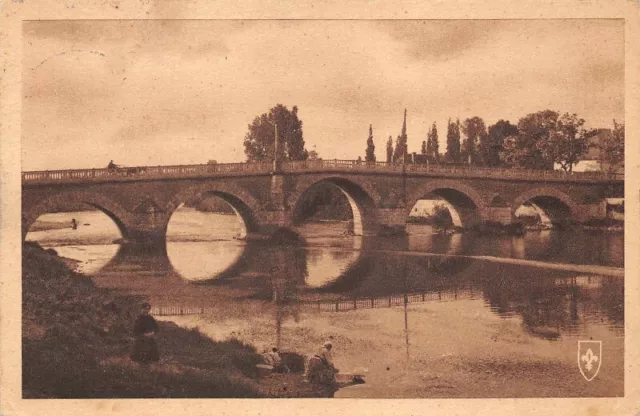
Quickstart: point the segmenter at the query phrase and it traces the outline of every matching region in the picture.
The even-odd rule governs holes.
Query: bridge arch
[[[128,237],[129,231],[126,225],[129,221],[130,214],[121,206],[108,197],[99,193],[88,191],[68,191],[51,195],[30,206],[23,206],[22,219],[22,239],[24,240],[30,227],[39,216],[48,213],[60,211],[70,211],[76,209],[79,204],[85,204],[93,207],[99,210],[108,216],[117,226],[124,239]]]
[[[547,216],[546,222],[557,222],[571,218],[579,213],[579,208],[574,199],[565,193],[554,188],[546,187],[539,187],[527,191],[517,196],[511,206],[512,216],[515,216],[516,211],[519,207],[528,202],[532,204],[537,210],[541,210],[541,216]]]
[[[374,197],[380,198],[376,192],[372,198],[371,191],[366,190],[367,187],[353,180],[338,176],[326,176],[321,178],[316,177],[305,180],[301,180],[294,191],[290,194],[287,201],[290,208],[288,223],[292,225],[299,223],[299,215],[303,196],[321,184],[330,184],[338,188],[347,199],[351,208],[353,221],[353,233],[357,235],[374,234],[377,230],[374,229],[376,222],[376,203]]]
[[[446,203],[450,211],[454,225],[461,227],[468,227],[477,224],[478,222],[486,220],[486,213],[487,203],[477,190],[466,184],[461,182],[449,180],[437,180],[435,181],[429,181],[425,184],[417,187],[408,193],[405,218],[408,219],[412,209],[418,201],[424,199],[430,195],[436,195],[442,198]]]
[[[193,186],[184,189],[173,196],[166,206],[166,210],[169,214],[164,225],[165,233],[172,214],[182,204],[192,202],[207,196],[216,196],[228,203],[239,217],[241,218],[245,228],[244,232],[251,232],[255,231],[259,228],[259,224],[256,215],[261,206],[257,200],[247,191],[237,186],[220,183],[212,183]]]

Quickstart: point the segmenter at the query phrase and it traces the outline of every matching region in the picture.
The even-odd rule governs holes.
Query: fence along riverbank
[[[304,310],[314,310],[330,312],[337,312],[354,310],[403,306],[404,304],[425,302],[432,301],[447,301],[463,299],[474,299],[479,297],[470,289],[465,288],[452,292],[425,292],[374,297],[367,297],[352,299],[328,300],[303,300],[289,304]],[[151,314],[157,316],[165,316],[196,315],[214,313],[220,310],[216,308],[180,306],[157,306],[152,308]]]

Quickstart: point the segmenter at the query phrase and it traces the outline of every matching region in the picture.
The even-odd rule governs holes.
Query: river
[[[529,233],[520,237],[434,234],[430,226],[410,225],[406,237],[357,237],[344,235],[345,222],[308,223],[296,229],[305,242],[295,246],[275,246],[235,239],[242,229],[236,216],[197,212],[183,208],[174,214],[167,230],[167,255],[148,255],[112,243],[121,235],[108,217],[95,211],[48,214],[38,220],[48,224],[68,225],[74,217],[80,225],[74,231],[70,227],[29,232],[28,237],[74,261],[75,269],[92,277],[98,285],[147,296],[152,301],[154,314],[187,327],[195,327],[215,339],[238,338],[262,349],[276,345],[285,351],[312,352],[327,339],[334,339],[336,365],[344,371],[366,373],[367,384],[338,391],[341,397],[467,397],[622,396],[624,381],[624,280],[620,272],[624,264],[623,233],[549,230]],[[596,380],[587,383],[579,373],[576,356],[578,340],[602,340],[602,363]],[[521,380],[529,371],[531,382],[524,391]],[[558,380],[569,387],[557,388]]]

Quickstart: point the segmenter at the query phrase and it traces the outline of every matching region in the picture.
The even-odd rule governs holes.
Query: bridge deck
[[[507,168],[491,168],[455,165],[396,164],[384,162],[362,162],[350,160],[317,160],[313,161],[303,161],[281,162],[277,172],[286,174],[303,173],[340,172],[345,173],[361,173],[421,176],[444,176],[449,177],[518,180],[536,180],[566,182],[600,182],[623,181],[625,175],[605,172],[577,172],[569,173],[562,171],[534,170]],[[117,168],[40,171],[22,172],[22,185],[28,185],[82,183],[147,180],[203,178],[216,177],[264,175],[274,174],[274,164],[267,162],[250,163],[207,164],[195,165],[155,166],[121,167]]]

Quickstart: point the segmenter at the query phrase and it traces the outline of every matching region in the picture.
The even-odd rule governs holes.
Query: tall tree
[[[513,125],[508,121],[500,120],[498,122],[488,127],[488,133],[484,141],[480,141],[479,146],[479,151],[484,165],[491,167],[497,167],[501,165],[501,154],[504,149],[506,139],[517,135],[518,131],[517,126]]]
[[[387,143],[386,149],[387,155],[387,163],[391,163],[392,161],[394,151],[393,144],[392,136],[389,136]]]
[[[466,139],[463,139],[462,160],[474,164],[480,164],[482,163],[478,149],[480,142],[486,142],[486,137],[487,135],[485,123],[480,117],[475,116],[475,117],[465,119],[462,125],[462,129]]]
[[[423,149],[422,153],[426,156],[428,160],[431,160],[433,154],[432,141],[431,134],[432,136],[432,131],[431,129],[428,131],[426,143],[424,140],[423,143]]]
[[[587,150],[587,140],[595,132],[584,128],[584,120],[579,118],[574,114],[565,114],[561,116],[557,111],[546,110],[530,114],[520,119],[518,123],[518,135],[506,141],[503,158],[512,166],[534,169],[552,170],[557,162],[566,171],[572,171],[573,166],[580,160]]]
[[[374,162],[376,161],[375,152],[375,147],[373,139],[372,126],[370,123],[369,132],[369,136],[367,140],[367,146],[366,150],[365,161],[370,162]]]
[[[508,167],[520,167],[520,160],[525,156],[526,152],[525,150],[519,147],[519,140],[517,134],[515,135],[510,135],[505,137],[503,142],[502,149],[500,153],[500,165]]]
[[[275,127],[277,123],[279,141],[278,148],[278,157],[282,160],[306,160],[308,157],[308,152],[305,148],[305,143],[303,137],[302,122],[298,117],[298,107],[294,105],[291,111],[285,106],[281,104],[277,104],[276,106],[270,109],[269,113],[265,113],[255,118],[249,126],[244,141],[245,153],[247,157],[247,161],[265,161],[274,159],[275,135]]]
[[[405,160],[408,152],[407,141],[407,132],[406,121],[407,111],[405,108],[404,113],[404,117],[401,132],[397,139],[396,146],[393,156],[393,160],[396,162]]]
[[[540,169],[553,170],[553,163],[544,156],[541,147],[542,142],[548,140],[550,132],[555,126],[559,116],[558,112],[550,110],[545,110],[536,113],[532,113],[520,119],[518,123],[518,135],[516,136],[515,149],[517,157],[514,160],[516,166],[531,169]]]
[[[393,159],[394,163],[402,162],[402,156],[404,152],[402,152],[401,147],[402,149],[401,142],[401,137],[399,134],[396,138],[393,156]]]
[[[423,141],[421,147],[421,154],[426,156],[428,154],[427,141]]]
[[[428,139],[431,143],[431,155],[434,162],[438,163],[440,158],[439,147],[439,141],[436,123],[435,124],[435,120],[430,131]]]
[[[541,150],[544,157],[555,164],[559,164],[562,169],[567,172],[572,172],[573,166],[579,162],[588,150],[588,139],[597,131],[584,128],[585,120],[580,118],[575,114],[564,113],[558,120],[554,128],[550,129],[549,136],[538,146]]]
[[[624,168],[624,163],[625,127],[625,123],[619,124],[613,119],[614,127],[610,134],[605,134],[600,137],[600,141],[597,145],[599,152],[599,160],[602,169],[609,172],[613,172]]]
[[[458,119],[456,123],[453,123],[450,118],[448,121],[447,142],[447,148],[445,156],[449,162],[454,163],[458,163],[461,161],[460,154],[461,151],[460,146],[460,124]]]

